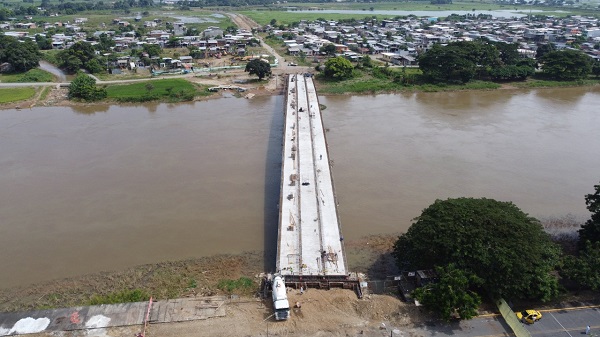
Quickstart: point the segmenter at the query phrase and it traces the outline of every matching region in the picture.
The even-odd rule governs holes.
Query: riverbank
[[[409,85],[395,82],[394,80],[377,78],[365,72],[358,72],[355,77],[342,81],[333,81],[317,78],[316,85],[320,95],[357,95],[388,94],[410,92],[439,92],[522,89],[566,88],[573,87],[592,87],[600,85],[600,79],[590,79],[578,81],[552,81],[535,79],[519,82],[507,82],[501,83],[481,81],[473,81],[462,85],[434,84]],[[263,81],[258,81],[242,71],[231,71],[226,74],[219,74],[213,77],[204,77],[186,76],[184,79],[198,86],[199,90],[204,90],[209,86],[234,85],[246,88],[245,93],[233,92],[226,94],[241,97],[249,97],[282,94],[284,89],[283,73],[276,72],[270,79]],[[22,100],[0,103],[0,110],[7,109],[25,109],[40,106],[87,106],[95,104],[119,104],[124,103],[113,99],[104,100],[100,102],[79,102],[68,99],[68,88],[57,85],[52,87],[40,87],[32,94]],[[222,93],[215,93],[201,92],[192,99],[192,101],[200,101],[222,97]],[[132,98],[132,102],[141,101],[144,95],[148,95],[147,91],[152,89],[139,90],[140,101]],[[170,102],[170,95],[163,95],[164,97],[154,100],[158,102]],[[302,67],[298,67],[298,71],[311,71]],[[165,76],[160,79],[168,79],[171,77]],[[28,87],[21,89],[28,90],[34,90]],[[15,89],[0,89],[6,91]]]
[[[219,255],[179,261],[162,262],[140,266],[120,271],[104,272],[31,285],[0,290],[0,311],[8,312],[80,306],[93,304],[92,299],[105,298],[138,289],[141,293],[151,295],[157,300],[193,296],[211,296],[221,294],[253,295],[258,286],[258,275],[269,268],[265,264],[264,252],[253,251],[235,255]],[[346,249],[350,270],[367,274],[371,278],[382,278],[397,271],[390,253],[398,234],[377,235],[346,241]],[[250,291],[238,288],[231,291],[223,290],[222,282],[237,280],[243,277],[250,278],[257,283]]]

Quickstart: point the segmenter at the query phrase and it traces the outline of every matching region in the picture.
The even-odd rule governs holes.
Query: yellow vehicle
[[[535,310],[523,310],[525,311],[517,312],[516,314],[517,318],[522,322],[528,324],[532,324],[541,319],[542,315],[539,311]]]

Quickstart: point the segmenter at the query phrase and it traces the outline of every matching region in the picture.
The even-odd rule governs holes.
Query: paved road
[[[466,321],[447,323],[435,323],[420,325],[408,328],[395,328],[401,332],[398,334],[393,334],[393,336],[401,336],[405,337],[414,336],[433,336],[438,337],[442,336],[463,337],[481,337],[506,336],[513,335],[511,329],[505,322],[500,315],[485,315]],[[388,337],[394,328],[389,327],[387,335]]]
[[[542,319],[534,324],[526,326],[532,336],[539,337],[578,337],[585,334],[585,327],[590,324],[592,335],[596,336],[600,336],[600,307],[596,306],[594,307],[573,308],[542,311]]]

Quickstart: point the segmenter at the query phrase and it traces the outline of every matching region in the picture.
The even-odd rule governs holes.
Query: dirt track
[[[339,289],[328,290],[330,291],[309,289],[302,296],[296,291],[289,291],[290,303],[301,302],[301,308],[292,310],[291,318],[287,321],[277,322],[271,317],[272,309],[269,302],[262,302],[248,298],[240,299],[238,303],[227,304],[226,317],[195,321],[176,323],[150,325],[146,333],[147,337],[159,336],[166,337],[192,336],[196,337],[221,336],[267,336],[267,328],[269,336],[356,336],[360,335],[371,336],[389,336],[392,328],[397,328],[410,332],[415,323],[421,321],[418,308],[404,303],[392,296],[380,295],[370,295],[360,301],[352,291]],[[76,331],[58,333],[62,336],[124,336],[131,337],[143,330],[139,325],[102,330]],[[58,334],[35,334],[36,337],[56,336]],[[415,336],[414,330],[409,336]]]

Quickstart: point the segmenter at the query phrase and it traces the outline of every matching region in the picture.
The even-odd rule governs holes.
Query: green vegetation
[[[47,86],[43,88],[41,93],[39,97],[39,101],[44,101],[50,92],[51,90],[51,88]]]
[[[331,79],[340,80],[347,79],[352,77],[353,70],[353,66],[351,62],[342,56],[331,58],[325,62],[324,69],[323,73],[324,77]]]
[[[579,231],[579,240],[580,248],[584,248],[587,242],[596,243],[600,242],[600,184],[598,185],[594,185],[595,192],[585,196],[585,200],[587,208],[592,214],[591,218],[586,221],[586,222]]]
[[[547,52],[540,60],[542,67],[542,73],[549,78],[559,80],[565,80],[569,81],[585,79],[592,71],[592,59],[581,51],[566,49],[564,50]]]
[[[0,37],[0,63],[8,62],[12,65],[12,69],[16,72],[24,72],[39,66],[39,62],[41,58],[41,54],[36,43],[27,38],[25,41],[20,41],[11,36],[2,35]]]
[[[245,277],[241,277],[236,280],[228,279],[222,280],[217,283],[217,288],[229,294],[250,294],[256,290],[257,286],[252,279]]]
[[[162,79],[151,81],[134,83],[123,85],[116,85],[107,87],[108,98],[123,102],[140,102],[156,100],[166,98],[171,102],[184,101],[191,101],[198,93],[197,87],[188,81],[181,79]]]
[[[419,56],[419,67],[422,71],[426,81],[432,83],[466,83],[474,79],[486,80],[490,79],[501,80],[523,80],[535,73],[535,65],[531,60],[519,57],[516,44],[496,43],[489,43],[485,41],[474,41],[470,42],[460,41],[444,45],[436,44],[431,49]]]
[[[78,99],[86,101],[95,101],[99,100],[104,99],[107,95],[106,89],[96,87],[96,80],[85,74],[80,71],[75,78],[69,86],[69,91],[68,95],[69,99]]]
[[[421,79],[421,71],[417,68],[394,68],[378,67],[380,68],[366,69],[355,69],[352,78],[344,81],[330,80],[320,76],[317,77],[319,81],[317,82],[319,93],[326,94],[342,94],[351,93],[364,94],[397,92],[408,91],[418,91],[433,92],[446,91],[469,90],[487,90],[500,88],[500,84],[484,81],[472,81],[465,84],[443,84],[445,83],[432,84],[422,83]],[[385,72],[389,75],[380,75]]]
[[[600,85],[600,80],[596,79],[590,79],[571,81],[558,81],[538,79],[537,76],[533,78],[523,82],[517,82],[509,83],[513,86],[520,88],[541,88],[564,87],[589,86]]]
[[[124,290],[116,292],[103,295],[94,295],[89,299],[88,305],[115,304],[119,303],[140,302],[147,301],[150,299],[150,295],[145,290],[137,289],[131,290]]]
[[[600,184],[594,186],[595,192],[585,196],[585,200],[587,208],[592,214],[578,232],[579,236],[578,241],[578,249],[575,255],[566,255],[559,273],[563,278],[569,280],[570,286],[578,290],[589,289],[596,291],[600,290],[600,260]]]
[[[0,103],[6,103],[19,101],[28,99],[34,96],[36,92],[34,88],[27,87],[25,88],[0,88]]]
[[[290,24],[304,20],[313,21],[319,19],[332,20],[336,20],[358,18],[363,18],[367,16],[370,18],[375,17],[379,20],[382,19],[395,17],[395,15],[369,15],[369,12],[365,12],[364,15],[360,14],[348,14],[326,13],[321,13],[317,11],[308,13],[304,12],[268,11],[240,11],[239,13],[247,16],[261,25],[269,24],[274,17],[276,17],[278,25],[284,24],[282,25]]]
[[[0,75],[0,82],[7,83],[14,83],[37,82],[53,82],[55,78],[52,74],[46,71],[35,68],[37,69],[32,69],[24,73],[20,73],[4,74]]]
[[[475,292],[470,289],[470,285],[477,281],[472,274],[468,274],[451,263],[444,267],[436,267],[435,269],[438,276],[438,281],[416,289],[413,295],[426,307],[431,309],[441,315],[442,318],[448,321],[455,317],[463,319],[469,319],[477,316],[477,312],[478,308],[481,303],[481,297]]]
[[[558,295],[558,279],[553,273],[559,264],[560,248],[552,242],[537,219],[530,217],[510,202],[502,202],[491,199],[458,198],[458,199],[437,200],[423,211],[406,233],[401,235],[395,244],[393,253],[399,267],[404,270],[431,269],[438,267],[448,267],[453,263],[469,280],[466,289],[477,292],[481,296],[490,296],[494,299],[501,297],[516,299],[532,299],[547,301]],[[453,312],[462,304],[444,303],[441,298],[435,305],[443,312],[450,306],[449,310]]]
[[[255,75],[257,76],[259,80],[261,80],[266,76],[270,76],[271,74],[271,67],[269,63],[261,60],[262,59],[254,59],[247,63],[247,64],[245,68],[245,72],[247,72],[251,75]]]
[[[576,285],[578,290],[589,289],[596,291],[600,291],[600,273],[598,272],[600,269],[600,242],[585,241],[584,248],[579,251],[577,256],[567,256],[564,258],[563,265],[560,271],[560,275]]]
[[[84,68],[88,70],[92,73],[96,73],[104,69],[99,65],[101,64],[96,58],[96,50],[89,42],[79,41],[67,49],[63,50],[56,55],[59,62],[58,65],[69,73],[77,73],[80,69]]]

